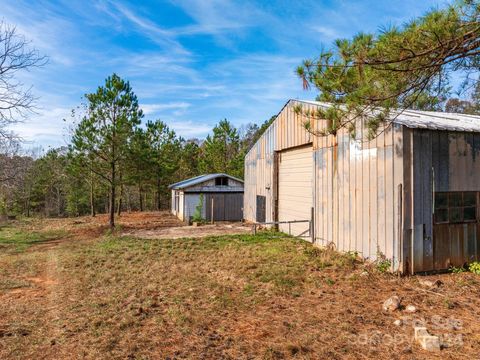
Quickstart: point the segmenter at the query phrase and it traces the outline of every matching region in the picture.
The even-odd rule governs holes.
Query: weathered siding
[[[266,222],[273,221],[275,205],[273,186],[276,182],[274,178],[274,153],[298,146],[313,143],[313,180],[315,231],[316,243],[320,245],[334,244],[339,251],[356,251],[364,257],[374,259],[381,253],[392,260],[392,269],[397,270],[401,265],[400,255],[401,223],[402,219],[401,196],[403,177],[403,126],[390,126],[373,141],[366,141],[366,130],[359,126],[356,140],[351,139],[350,135],[344,132],[324,137],[312,135],[306,131],[303,125],[307,120],[304,115],[295,114],[293,107],[297,104],[303,104],[303,109],[316,109],[316,105],[294,101],[290,101],[281,111],[274,122],[246,156],[245,163],[245,189],[244,214],[246,220],[255,221],[257,195],[266,196]],[[316,120],[313,124],[318,131],[326,124]]]
[[[177,214],[177,216],[180,220],[184,221],[185,220],[184,213],[185,196],[183,191],[179,191],[179,210]]]
[[[175,196],[176,190],[172,190],[171,193],[171,213],[174,215],[176,215],[176,209],[175,204],[176,206],[175,200]]]
[[[311,209],[313,205],[314,188],[313,183],[313,152],[311,146],[303,146],[280,152],[279,154],[278,165],[278,221],[299,220],[310,220],[311,216]],[[296,224],[282,224],[279,226],[280,230],[291,235],[308,237],[308,223],[298,223]]]
[[[366,141],[366,130],[359,124],[354,141],[346,132],[319,139],[316,145],[315,156],[315,208],[316,230],[315,237],[318,244],[325,245],[333,243],[339,251],[355,251],[365,258],[374,260],[380,255],[385,256],[392,261],[392,269],[397,270],[401,264],[400,232],[401,220],[401,198],[399,194],[403,180],[403,168],[401,147],[402,139],[402,127],[391,125],[375,139],[371,141]]]
[[[198,183],[190,186],[186,186],[176,190],[172,190],[172,199],[171,208],[172,214],[176,215],[181,220],[189,223],[195,212],[196,207],[200,199],[200,194],[204,194],[204,205],[202,211],[202,217],[206,219],[207,198],[208,194],[220,194],[224,197],[232,196],[232,202],[225,201],[229,208],[223,211],[227,219],[242,220],[243,215],[242,211],[243,201],[242,192],[243,194],[243,182],[228,177],[228,185],[217,186],[215,178]],[[178,195],[178,212],[175,208],[175,195]],[[217,178],[226,176],[223,174],[218,174]]]
[[[246,156],[245,161],[245,183],[249,186],[245,186],[244,207],[244,216],[246,220],[255,221],[256,211],[256,195],[267,196],[266,211],[266,222],[273,221],[274,210],[273,197],[273,192],[274,180],[273,176],[274,168],[274,156],[275,152],[294,147],[308,144],[312,142],[313,136],[305,130],[299,116],[293,110],[293,106],[299,102],[294,101],[290,101],[278,115],[276,119],[252,148]],[[304,104],[305,108],[314,108],[314,105]]]
[[[229,178],[228,181],[228,186],[215,186],[215,178],[196,185],[185,188],[185,192],[242,192],[244,187],[242,182],[237,181],[233,179]]]
[[[478,258],[480,247],[478,236],[478,223],[433,225],[434,192],[480,191],[480,134],[416,129],[405,129],[408,145],[405,149],[405,176],[405,241],[404,246],[406,258],[409,265],[408,272],[414,272],[445,268],[444,264],[435,262],[435,258],[444,257],[450,257],[452,264],[459,267],[465,263]],[[433,231],[436,225],[438,230]]]

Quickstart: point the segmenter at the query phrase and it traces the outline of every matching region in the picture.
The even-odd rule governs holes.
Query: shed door
[[[310,220],[311,216],[311,209],[313,205],[313,157],[312,146],[299,148],[285,151],[279,154],[278,189],[278,221]],[[308,236],[309,223],[300,223],[296,224],[280,224],[279,227],[281,231],[297,236],[301,235]]]
[[[243,219],[243,193],[207,193],[205,197],[206,217],[207,222],[212,220],[212,208],[213,210],[213,221],[239,221]]]

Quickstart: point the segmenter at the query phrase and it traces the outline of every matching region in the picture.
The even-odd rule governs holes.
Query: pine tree
[[[480,2],[470,0],[463,0],[443,9],[433,10],[401,27],[389,27],[376,34],[359,33],[351,39],[338,39],[333,48],[322,51],[317,59],[305,61],[297,70],[297,74],[303,81],[305,87],[314,86],[320,91],[319,99],[333,104],[328,110],[308,113],[301,108],[295,109],[297,113],[302,114],[313,120],[326,120],[325,125],[317,132],[310,122],[306,122],[307,129],[319,135],[335,134],[340,128],[347,128],[354,134],[356,120],[365,121],[370,131],[370,136],[375,136],[379,127],[383,124],[387,124],[406,108],[438,109],[450,90],[450,80],[453,73],[463,76],[467,83],[477,80],[480,67]]]
[[[201,170],[205,173],[225,173],[239,177],[243,177],[243,159],[244,153],[241,148],[241,144],[240,137],[237,130],[228,120],[224,119],[219,124],[214,127],[212,135],[208,135],[203,145],[203,154],[200,166]]]
[[[109,224],[112,229],[115,225],[115,212],[116,190],[120,182],[119,175],[120,166],[127,156],[128,146],[136,128],[140,123],[143,114],[139,107],[137,98],[128,82],[123,80],[118,75],[114,74],[106,79],[104,86],[99,87],[95,93],[86,94],[88,113],[77,126],[72,137],[71,152],[81,160],[84,166],[93,172],[109,185],[110,190],[109,211]]]

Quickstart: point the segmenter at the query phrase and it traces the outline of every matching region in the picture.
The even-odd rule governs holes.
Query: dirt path
[[[216,224],[211,224],[200,226],[187,226],[173,227],[154,229],[145,229],[122,232],[122,236],[131,236],[146,239],[169,239],[192,238],[199,238],[211,236],[215,236],[230,235],[251,233],[252,229],[251,226],[239,223],[220,223]]]
[[[68,246],[74,239],[70,237],[66,237],[31,246],[28,251],[16,255],[17,275],[12,276],[12,280],[17,282],[18,286],[0,292],[0,302],[5,312],[0,309],[0,358],[38,358],[38,353],[45,357],[55,358],[56,349],[54,347],[62,333],[61,322],[61,311],[59,307],[61,303],[61,292],[62,283],[59,273],[59,255],[64,246]],[[2,341],[9,345],[2,349]],[[28,268],[23,266],[28,263]]]

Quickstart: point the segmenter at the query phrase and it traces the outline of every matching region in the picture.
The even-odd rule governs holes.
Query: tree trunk
[[[31,195],[31,189],[29,185],[28,191],[26,203],[26,216],[29,217],[30,217],[30,211]]]
[[[121,215],[122,207],[123,189],[121,189],[120,196],[118,200],[117,207],[117,216],[120,216]]]
[[[131,190],[128,186],[125,194],[126,198],[126,210],[130,215],[131,211]]]
[[[96,216],[95,207],[94,186],[93,177],[91,173],[90,184],[90,212],[92,217],[94,217]]]
[[[138,190],[139,192],[139,203],[140,211],[142,212],[144,211],[143,196],[142,192],[142,188],[140,185]]]
[[[157,210],[160,211],[161,209],[161,192],[160,185],[161,187],[160,179],[158,179],[157,182]]]
[[[60,190],[57,186],[56,190],[57,204],[57,216],[59,217],[63,215],[62,212],[61,201]]]
[[[116,172],[115,164],[113,161],[111,164],[111,176],[110,207],[109,224],[111,229],[114,229],[115,225],[115,194],[116,189],[115,184],[116,179],[115,178],[115,170]]]
[[[119,175],[120,187],[120,194],[118,202],[117,215],[119,216],[121,215],[123,199],[124,195],[124,191],[123,178],[122,172],[121,170]]]

